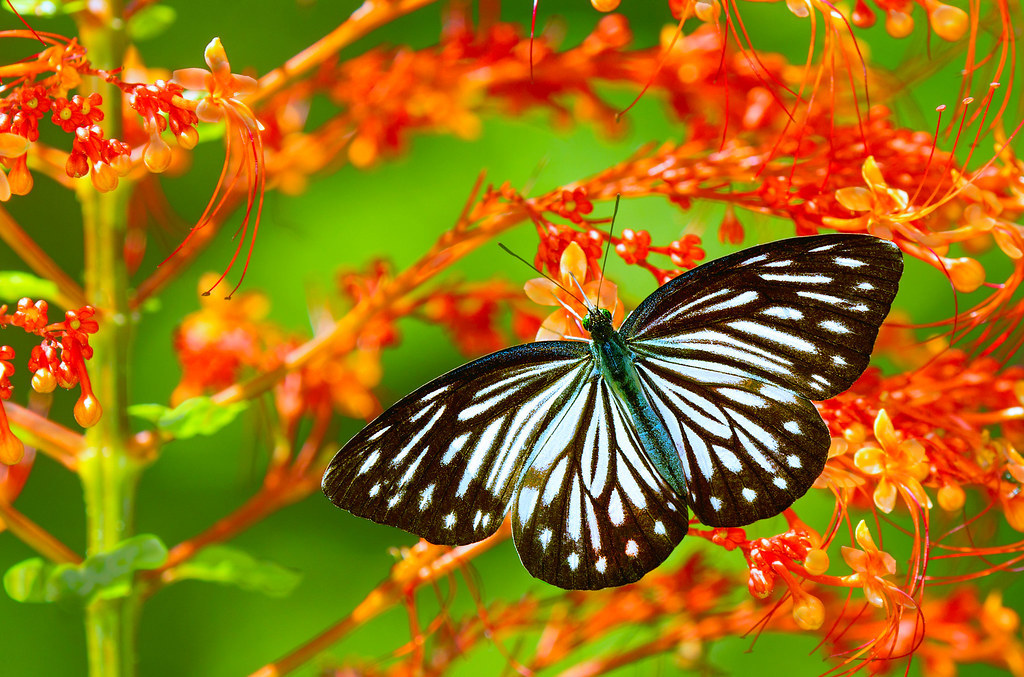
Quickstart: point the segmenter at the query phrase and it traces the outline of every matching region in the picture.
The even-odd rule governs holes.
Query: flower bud
[[[45,394],[53,392],[57,385],[56,378],[49,369],[44,367],[35,372],[31,380],[32,388],[37,392]]]
[[[824,550],[818,549],[809,550],[804,559],[804,567],[808,574],[815,576],[822,575],[828,570],[830,562],[828,554]]]
[[[91,427],[98,422],[102,414],[102,408],[98,401],[92,393],[83,393],[75,405],[74,410],[74,416],[79,425],[85,428]]]
[[[793,609],[793,616],[796,623],[801,629],[808,630],[815,630],[821,627],[825,617],[823,604],[818,598],[808,594],[804,594],[795,603]]]

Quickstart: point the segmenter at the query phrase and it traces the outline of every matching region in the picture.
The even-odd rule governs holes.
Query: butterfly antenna
[[[576,276],[569,272],[570,277],[577,287],[581,293],[582,299],[581,303],[589,310],[597,310],[591,306],[584,290],[582,286],[576,277]]]
[[[502,243],[498,243],[498,246],[504,250],[504,251],[525,264],[540,275],[583,305],[586,305],[586,301],[581,301],[575,294],[521,256],[514,252]]]
[[[605,270],[612,245],[612,235],[619,205],[621,194],[617,194],[613,210],[613,214],[609,228],[608,237],[608,245],[605,252],[605,256],[602,264],[597,297],[597,308],[599,309],[605,274]]]

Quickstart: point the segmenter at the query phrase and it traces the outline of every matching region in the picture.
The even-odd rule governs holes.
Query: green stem
[[[93,388],[104,412],[98,423],[87,431],[79,468],[85,500],[89,556],[109,551],[134,533],[135,493],[144,462],[131,453],[131,433],[127,420],[127,374],[132,330],[128,302],[128,274],[122,254],[127,216],[128,187],[101,194],[87,181],[78,182],[78,197],[82,207],[85,242],[85,281],[87,298],[101,313],[100,329],[90,340],[95,352],[89,366]],[[134,589],[123,599],[98,599],[87,605],[85,622],[90,677],[130,677],[136,673],[136,623],[140,606]],[[79,14],[79,36],[94,67],[110,69],[122,66],[125,41],[120,0],[108,0],[103,19],[94,14]],[[123,132],[119,90],[98,78],[84,78],[81,93],[100,92],[106,115],[102,125],[107,138],[122,138]]]

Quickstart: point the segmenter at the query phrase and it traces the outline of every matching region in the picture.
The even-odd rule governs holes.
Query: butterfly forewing
[[[813,400],[827,399],[849,388],[866,367],[877,333],[895,295],[902,270],[901,251],[890,242],[866,235],[826,235],[791,239],[750,248],[703,265],[671,281],[647,298],[627,319],[619,331],[633,350],[670,359],[704,361],[708,369],[746,376],[791,390]]]
[[[540,448],[591,370],[592,356],[584,343],[547,342],[515,347],[486,356],[439,377],[399,401],[350,440],[333,459],[323,479],[323,492],[338,506],[373,521],[405,529],[437,544],[458,545],[479,541],[495,532],[502,522],[519,479],[532,451]]]
[[[781,387],[705,368],[699,361],[665,360],[646,355],[635,362],[645,393],[677,446],[689,493],[686,501],[703,524],[710,526],[739,526],[779,514],[807,491],[823,469],[830,440],[829,431],[811,401]]]
[[[687,532],[688,524],[685,501],[674,493],[656,471],[640,443],[631,419],[596,372],[566,411],[553,434],[546,441],[526,471],[512,507],[512,526],[517,552],[528,571],[537,578],[566,589],[596,589],[634,582],[664,561]]]
[[[867,365],[877,333],[895,295],[902,270],[902,254],[892,243],[865,235],[832,235],[800,238],[759,246],[710,262],[671,281],[646,299],[619,329],[635,356],[635,363],[649,401],[658,412],[677,447],[688,484],[688,503],[703,523],[715,526],[740,526],[778,513],[807,491],[825,466],[830,434],[810,400],[827,399],[848,388]]]

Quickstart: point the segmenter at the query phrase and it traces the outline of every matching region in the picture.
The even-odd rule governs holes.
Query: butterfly
[[[809,489],[824,468],[831,435],[811,400],[829,399],[849,388],[865,369],[879,329],[896,294],[903,267],[902,254],[893,243],[869,235],[845,234],[791,238],[745,249],[685,272],[650,294],[615,331],[608,309],[590,308],[582,323],[591,340],[535,342],[498,351],[452,370],[408,394],[361,430],[336,454],[325,473],[321,488],[334,504],[359,516],[409,531],[435,544],[464,545],[493,535],[510,510],[514,545],[525,568],[535,577],[564,589],[597,589],[634,582],[664,561],[687,533],[691,510],[704,526],[739,527],[779,514]]]

